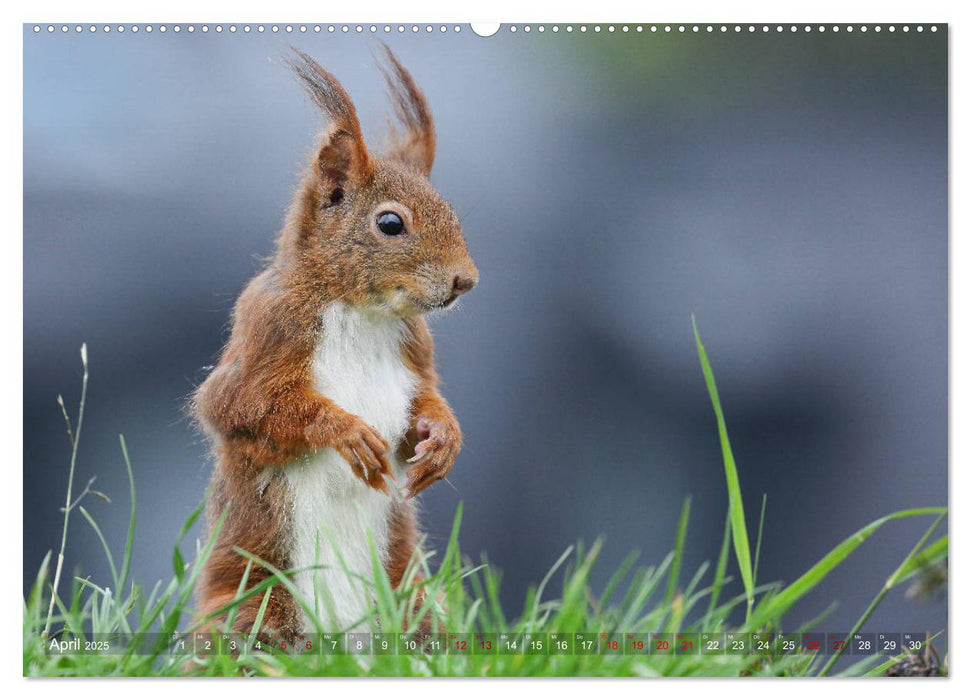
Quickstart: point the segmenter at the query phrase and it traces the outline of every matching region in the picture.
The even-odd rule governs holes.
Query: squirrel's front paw
[[[451,470],[461,446],[461,435],[457,426],[450,422],[435,420],[423,417],[414,424],[419,441],[415,447],[415,455],[407,461],[414,466],[409,469],[408,498],[412,498],[420,493],[433,483],[444,478]]]
[[[388,444],[376,429],[363,420],[351,414],[347,414],[342,420],[330,420],[318,429],[319,437],[322,446],[332,447],[346,460],[355,475],[370,487],[390,495],[384,476],[395,479],[393,471],[387,456],[389,448]]]

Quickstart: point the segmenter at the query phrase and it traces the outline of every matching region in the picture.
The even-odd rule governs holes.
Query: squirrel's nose
[[[455,296],[463,294],[471,290],[475,286],[476,282],[474,278],[461,275],[456,275],[453,280],[453,292]]]

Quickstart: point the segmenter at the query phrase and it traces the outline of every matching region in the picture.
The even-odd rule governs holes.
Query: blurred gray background
[[[685,571],[717,556],[727,503],[717,431],[694,346],[690,316],[695,313],[719,383],[754,535],[762,493],[769,497],[759,580],[792,580],[849,533],[890,510],[947,503],[947,36],[937,33],[552,34],[502,32],[488,39],[462,33],[391,35],[387,40],[426,91],[437,119],[439,154],[432,180],[459,211],[482,281],[459,310],[433,321],[441,374],[468,441],[452,476],[421,499],[432,546],[444,543],[457,502],[465,501],[462,547],[473,556],[484,551],[503,572],[503,598],[512,615],[519,612],[527,583],[537,582],[570,543],[606,536],[600,583],[632,548],[654,564],[672,547],[682,499],[693,497]],[[134,572],[145,583],[171,575],[171,546],[183,520],[202,497],[210,469],[205,443],[184,418],[184,402],[224,343],[231,303],[271,248],[297,176],[323,124],[278,59],[289,41],[311,54],[343,80],[374,140],[390,112],[372,53],[375,39],[353,34],[39,34],[24,29],[24,586],[32,581],[45,551],[57,547],[70,450],[55,397],[62,392],[73,412],[80,392],[80,342],[89,343],[91,379],[76,485],[93,475],[114,503],[86,502],[119,552],[128,515],[127,488],[117,434],[126,434],[140,496]],[[886,525],[793,613],[790,622],[799,624],[839,601],[824,631],[847,631],[929,521]],[[895,590],[867,626],[872,631],[941,631],[947,625],[945,601],[914,602]],[[103,580],[108,574],[96,537],[78,517],[69,535],[67,564]]]

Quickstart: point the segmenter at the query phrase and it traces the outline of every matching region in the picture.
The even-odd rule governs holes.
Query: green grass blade
[[[839,544],[798,579],[774,596],[763,600],[747,621],[746,629],[755,630],[773,620],[777,620],[797,602],[817,585],[876,531],[890,521],[926,515],[941,515],[947,509],[936,507],[900,511],[881,517],[862,528]]]
[[[549,582],[555,573],[563,564],[567,559],[573,550],[572,544],[564,552],[548,571],[547,571],[536,590],[534,596],[533,605],[531,606],[532,612],[530,617],[535,617],[538,613],[540,600]]]
[[[905,563],[896,574],[895,585],[915,576],[926,568],[939,562],[948,556],[948,535],[945,534],[937,540],[909,559]]]
[[[401,612],[396,604],[394,592],[386,571],[380,559],[372,533],[369,529],[366,534],[371,559],[374,582],[374,591],[377,604],[377,611],[382,623],[382,630],[389,632],[398,632],[401,621]],[[416,620],[411,621],[417,625]]]
[[[313,584],[312,589],[315,613],[320,616],[322,608],[327,617],[328,623],[337,627],[339,618],[337,614],[335,601],[329,590],[323,590],[317,568],[320,564],[321,546],[321,534],[325,537],[337,556],[339,570],[347,572],[347,567],[342,554],[333,537],[330,528],[325,525],[315,533],[314,564],[314,570],[311,576]]]
[[[178,542],[185,538],[185,537],[203,511],[205,506],[205,501],[201,501],[190,513],[185,520],[180,528],[176,541]]]
[[[124,436],[119,433],[119,439],[128,478],[130,495],[131,509],[118,585],[119,592],[125,587],[130,570],[134,539],[136,519],[136,498],[135,485],[131,463]]]
[[[201,501],[193,510],[183,523],[177,536],[176,543],[173,548],[172,563],[174,572],[179,583],[183,581],[185,573],[185,562],[178,544],[183,540],[198,518],[204,510],[205,502]]]
[[[70,609],[66,607],[60,596],[54,595],[55,605],[60,612],[64,623],[64,630],[79,636],[84,636],[84,627],[82,619],[79,616],[76,607],[77,600],[72,600],[72,605]]]
[[[635,621],[644,607],[654,594],[660,585],[662,578],[670,566],[673,558],[673,553],[669,553],[657,568],[650,571],[632,583],[633,595],[625,599],[625,613],[621,618],[618,624],[618,629],[638,631],[641,627]],[[658,614],[659,619],[664,610],[662,607],[662,612]]]
[[[576,557],[576,569],[568,574],[564,583],[561,606],[554,621],[555,629],[562,632],[573,631],[583,628],[583,621],[588,618],[588,608],[589,574],[602,549],[602,541],[598,539],[585,555],[581,555],[578,546]],[[490,598],[494,597],[498,605],[498,590],[490,591]]]
[[[937,528],[943,521],[948,511],[944,509],[929,528],[928,528],[920,539],[905,559],[901,564],[888,579],[885,585],[886,589],[891,589],[903,580],[905,573],[912,570],[916,566],[919,570],[924,563],[919,559],[924,550],[926,543]]]
[[[841,672],[834,675],[837,677],[860,677],[866,675],[871,669],[879,664],[879,657],[869,656],[871,657],[865,657],[861,660],[854,663]]]
[[[810,632],[818,629],[836,610],[839,607],[838,602],[834,601],[827,605],[824,609],[813,617],[804,621],[795,628],[795,632]]]
[[[749,593],[744,591],[742,593],[730,598],[716,608],[711,618],[716,621],[723,620],[739,605],[743,602],[747,602]],[[777,587],[778,583],[770,583],[766,584],[762,584],[753,589],[752,594],[756,595],[770,591]],[[710,629],[702,631],[714,631]]]
[[[253,560],[247,560],[246,566],[237,588],[236,599],[240,599],[244,594],[252,570]],[[233,628],[239,609],[238,605],[231,608],[226,618],[225,627],[226,632],[230,632]]]
[[[887,659],[875,667],[867,671],[865,675],[868,677],[883,676],[889,669],[907,658],[910,653],[909,651],[905,651]]]
[[[674,555],[668,578],[664,600],[665,607],[670,606],[674,598],[676,592],[679,579],[683,556],[684,547],[690,512],[691,499],[688,496],[683,503],[679,520],[674,551]]]
[[[457,507],[445,552],[439,570],[439,574],[444,574],[444,582],[446,599],[449,607],[455,609],[457,614],[461,614],[459,607],[464,605],[464,597],[462,593],[460,582],[462,575],[462,558],[459,543],[459,535],[463,512],[463,505],[460,501]],[[409,581],[414,579],[408,577]]]
[[[763,536],[763,532],[767,499],[767,494],[763,494],[758,530],[753,568],[753,581],[758,582],[758,572]]]
[[[110,551],[110,549],[100,528],[90,514],[84,507],[79,505],[78,509],[81,514],[93,529],[100,542],[105,553],[115,588],[116,591],[120,592],[118,572],[115,565],[114,559]]]
[[[185,562],[178,547],[173,548],[172,564],[173,570],[177,580],[181,583],[184,578],[185,572]]]
[[[696,571],[696,572],[685,588],[684,591],[685,596],[690,596],[694,593],[701,581],[709,566],[709,562],[703,562]]]
[[[488,566],[482,570],[486,597],[492,620],[495,627],[492,631],[503,631],[509,629],[499,597],[499,592],[501,576],[498,570]]]
[[[27,612],[25,615],[25,623],[29,620],[39,627],[42,614],[42,598],[53,552],[49,549],[42,561],[27,601]],[[40,630],[36,630],[38,634]]]
[[[710,398],[716,417],[723,459],[729,498],[730,519],[732,526],[732,538],[743,584],[748,595],[748,601],[750,609],[754,598],[753,593],[754,583],[750,545],[746,525],[744,508],[736,465],[729,440],[727,428],[712,370],[693,315],[692,322],[698,352]]]
[[[714,575],[708,609],[705,619],[706,627],[711,621],[711,617],[717,606],[721,591],[724,584],[729,550],[731,542],[731,529],[730,510],[726,514],[722,545],[719,554]]]
[[[611,577],[601,596],[599,603],[602,609],[606,609],[614,595],[621,582],[636,562],[639,556],[639,552],[635,551],[627,555],[618,568]]]
[[[461,568],[461,556],[459,550],[458,538],[463,514],[463,503],[459,502],[457,507],[442,563],[442,568],[449,567],[453,567],[457,570]]]
[[[256,643],[258,635],[262,626],[262,622],[265,615],[272,592],[274,586],[270,585],[267,589],[263,597],[254,620],[254,622],[250,632],[250,643]]]

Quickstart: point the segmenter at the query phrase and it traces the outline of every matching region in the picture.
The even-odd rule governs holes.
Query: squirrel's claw
[[[389,495],[390,491],[384,479],[385,475],[395,479],[391,466],[385,451],[385,444],[383,440],[377,433],[371,434],[364,431],[355,443],[337,448],[341,455],[350,466],[353,474],[368,486]]]
[[[434,483],[444,478],[450,471],[458,454],[460,442],[451,435],[443,423],[430,421],[423,418],[416,423],[416,431],[421,440],[415,447],[415,455],[406,461],[413,466],[409,470],[409,480],[407,485],[408,499],[413,498]]]

